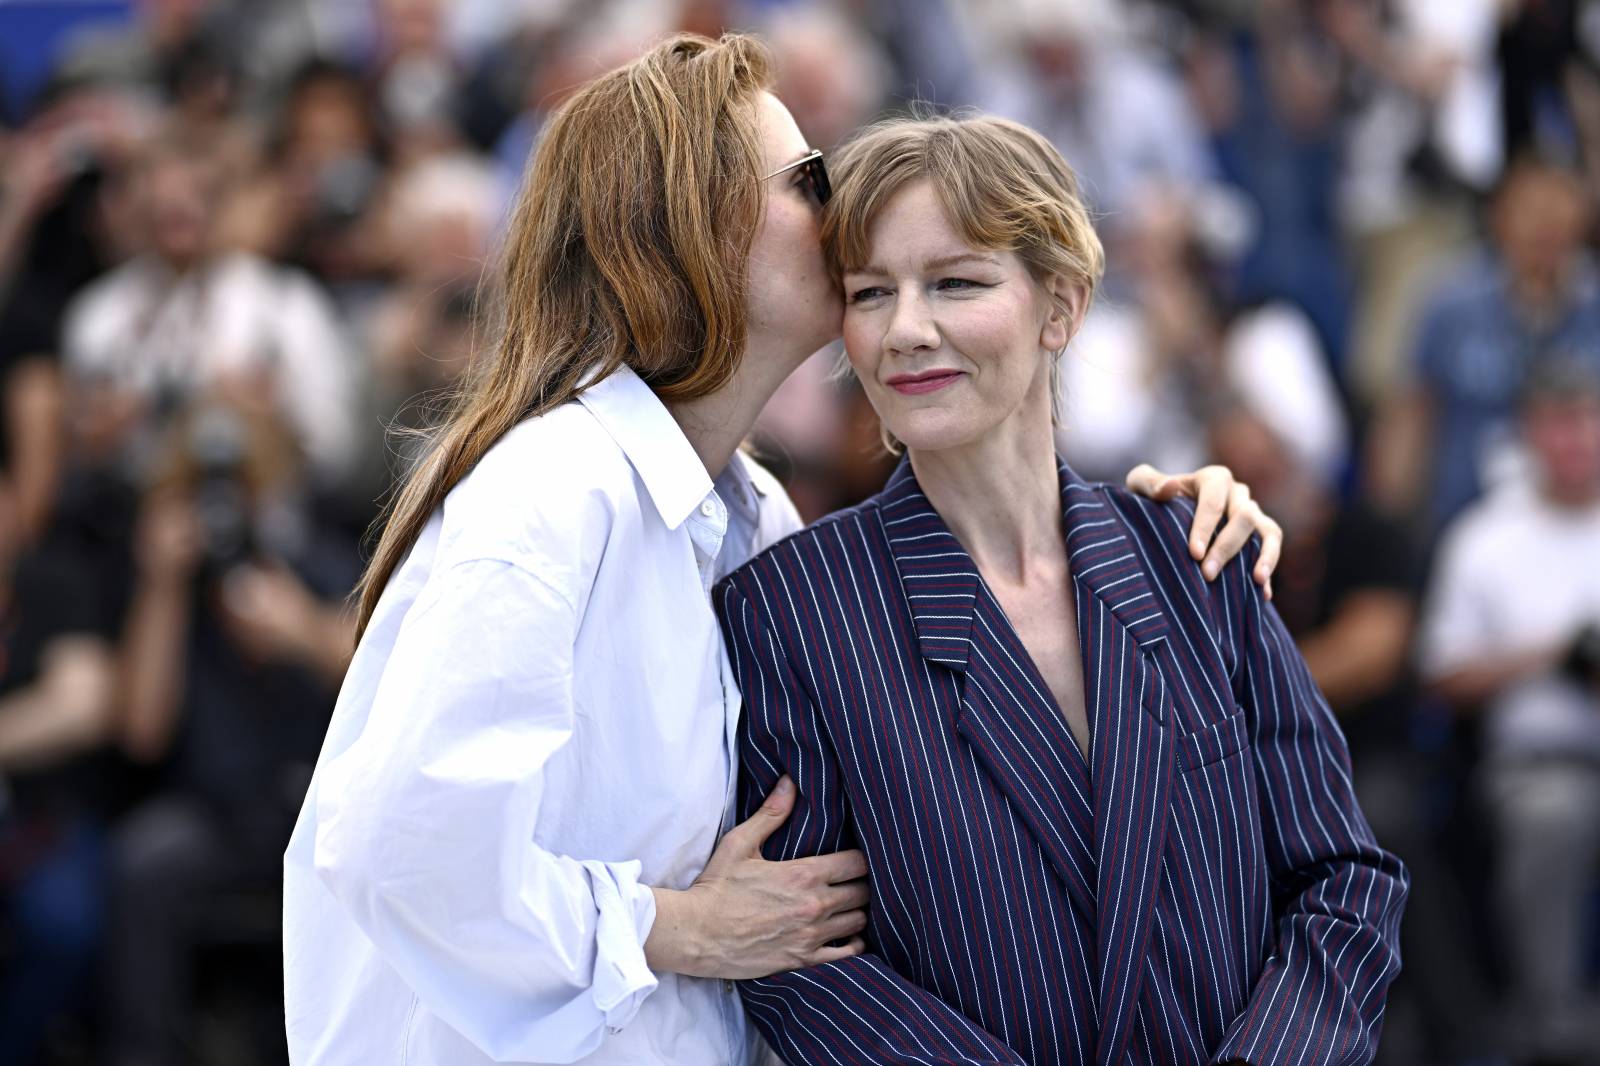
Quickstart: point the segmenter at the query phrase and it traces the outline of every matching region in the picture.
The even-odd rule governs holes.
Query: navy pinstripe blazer
[[[1352,795],[1347,746],[1296,649],[1239,559],[1208,585],[1187,553],[1188,506],[1155,503],[1060,472],[1091,734],[1086,760],[998,603],[903,463],[882,494],[779,543],[720,584],[715,597],[744,700],[741,807],[747,817],[785,771],[799,787],[795,811],[765,849],[770,860],[863,848],[873,888],[867,955],[742,984],[746,1008],[789,1063],[1193,1064],[1232,1061],[1313,1066],[1366,1063],[1374,1057],[1386,987],[1399,968],[1397,935],[1407,878],[1398,860],[1378,847]]]

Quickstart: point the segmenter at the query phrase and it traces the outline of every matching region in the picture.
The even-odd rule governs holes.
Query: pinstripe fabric
[[[1315,1066],[1371,1061],[1386,987],[1398,968],[1397,935],[1406,877],[1397,860],[1377,847],[1351,793],[1346,747],[1303,662],[1238,560],[1209,586],[1185,549],[1190,510],[1083,483],[1062,467],[1063,502],[1092,735],[1087,762],[1079,753],[1033,663],[967,556],[903,464],[882,494],[776,545],[717,587],[716,600],[745,703],[741,807],[748,815],[785,771],[799,786],[795,812],[766,848],[774,860],[861,846],[869,860],[873,892],[867,956],[744,984],[749,1013],[790,1063],[1184,1064],[1237,1060]]]

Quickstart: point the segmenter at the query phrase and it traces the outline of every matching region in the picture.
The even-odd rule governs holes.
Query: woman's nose
[[[906,293],[896,299],[884,342],[886,350],[896,353],[907,353],[936,349],[939,344],[938,332],[924,300],[918,294]]]

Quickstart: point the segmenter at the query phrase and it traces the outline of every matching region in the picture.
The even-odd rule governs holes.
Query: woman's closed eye
[[[879,298],[888,294],[888,290],[880,286],[869,286],[851,290],[848,297],[848,302],[852,304],[871,301]]]
[[[993,287],[992,284],[978,281],[968,278],[947,277],[937,280],[932,287],[935,292],[947,294],[969,293]],[[891,290],[883,286],[866,286],[849,291],[848,302],[852,304],[868,302],[879,299],[890,294]]]
[[[963,292],[991,288],[988,284],[965,278],[950,277],[941,279],[935,285],[936,291],[945,292]]]

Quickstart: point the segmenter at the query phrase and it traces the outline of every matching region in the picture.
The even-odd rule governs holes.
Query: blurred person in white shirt
[[[63,357],[70,384],[115,391],[137,402],[151,428],[158,429],[179,400],[229,383],[243,386],[280,405],[319,479],[337,479],[350,459],[353,442],[351,357],[343,330],[329,299],[307,276],[248,254],[218,248],[213,227],[225,192],[223,170],[205,146],[176,136],[154,138],[129,173],[131,216],[143,222],[141,252],[85,289],[70,308],[63,326]]]
[[[1520,421],[1535,473],[1532,485],[1508,486],[1473,505],[1446,532],[1423,623],[1420,665],[1425,679],[1455,706],[1484,714],[1483,784],[1495,831],[1495,902],[1509,968],[1510,989],[1528,1055],[1555,1062],[1580,1060],[1582,1051],[1600,1045],[1583,983],[1588,904],[1600,870],[1600,375],[1581,363],[1541,366],[1526,385]]]

